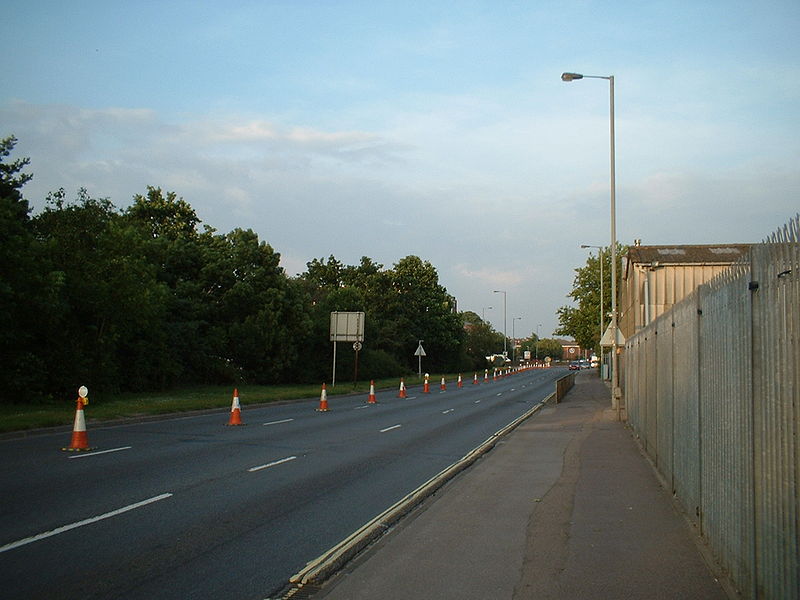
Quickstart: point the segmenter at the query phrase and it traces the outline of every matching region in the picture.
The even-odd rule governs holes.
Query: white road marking
[[[118,448],[83,454],[77,454],[71,455],[67,458],[72,459],[81,458],[91,456],[115,452],[129,449],[133,448],[131,446],[122,447]]]
[[[270,463],[256,467],[250,467],[247,471],[251,473],[254,473],[263,469],[268,469],[296,459],[296,456],[288,456],[279,460],[275,460]]]
[[[53,530],[7,544],[0,548],[0,553],[20,547],[37,541],[63,533],[82,526],[91,524],[147,505],[167,498],[172,497],[172,493],[166,493],[95,517],[94,517],[60,527]]]
[[[393,426],[385,428],[386,429],[381,429],[380,432],[383,433],[402,427],[401,423]]]
[[[473,403],[477,404],[481,402],[481,400],[477,400]]]
[[[449,409],[441,412],[443,413],[441,414],[447,414],[454,411],[454,409]]]
[[[362,406],[358,406],[353,409],[356,410],[365,409],[369,407],[368,405],[364,405]]]
[[[291,422],[295,419],[291,418],[287,418],[289,419],[286,419],[275,421],[264,423],[263,422],[263,426],[267,426],[286,423]]]
[[[502,392],[497,394],[498,398],[500,396],[502,396]]]

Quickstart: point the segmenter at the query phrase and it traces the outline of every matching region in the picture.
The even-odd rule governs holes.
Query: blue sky
[[[432,262],[461,309],[483,312],[499,331],[503,329],[502,298],[492,290],[508,291],[507,333],[522,336],[537,331],[548,337],[557,325],[556,308],[567,303],[575,271],[587,258],[580,244],[609,244],[608,82],[591,79],[563,84],[562,71],[615,76],[618,240],[653,244],[757,242],[782,225],[800,209],[800,3],[793,1],[739,2],[266,1],[262,2],[48,2],[33,0],[4,8],[0,31],[8,55],[0,79],[0,136],[17,135],[17,156],[29,156],[34,179],[23,191],[37,211],[49,191],[64,187],[72,198],[81,186],[123,208],[150,184],[177,193],[194,207],[204,222],[223,232],[250,227],[279,252],[288,274],[302,272],[310,259],[330,256],[355,265],[364,254],[387,266],[412,253]]]

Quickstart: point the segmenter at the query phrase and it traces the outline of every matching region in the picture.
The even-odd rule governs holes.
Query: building
[[[747,257],[750,244],[642,246],[638,239],[628,250],[627,255],[622,257],[622,274],[618,324],[621,334],[627,339],[693,291],[701,284],[706,282],[735,263]]]

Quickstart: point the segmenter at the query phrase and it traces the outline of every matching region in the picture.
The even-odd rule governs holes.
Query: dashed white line
[[[481,402],[481,400],[477,400],[473,403],[477,404]]]
[[[87,525],[112,517],[116,516],[161,500],[171,497],[172,493],[165,493],[140,502],[135,503],[107,513],[67,525],[43,533],[10,543],[0,547],[0,553],[7,551],[53,536]]]
[[[72,459],[81,458],[85,457],[98,455],[121,451],[133,448],[131,446],[127,446],[118,448],[82,454],[77,454],[71,455],[67,458]]]
[[[447,414],[454,411],[456,409],[451,409],[453,408],[449,409],[441,412],[443,413],[441,414]]]
[[[265,469],[273,467],[281,464],[295,460],[298,457],[294,456],[290,456],[282,459],[248,469],[248,472],[254,472]]]
[[[363,406],[358,406],[353,409],[355,410],[359,410],[369,408],[369,406],[367,405],[361,405]]]
[[[397,424],[380,430],[380,433],[384,433],[401,427],[403,426],[401,424]]]
[[[267,426],[286,423],[291,422],[295,419],[291,418],[287,418],[289,419],[286,419],[275,421],[264,423],[263,422],[263,426]]]

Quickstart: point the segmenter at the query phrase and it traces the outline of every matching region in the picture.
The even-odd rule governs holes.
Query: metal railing
[[[729,577],[745,598],[800,598],[800,392],[800,214],[765,241],[752,247],[747,261],[737,265],[693,293],[628,340],[625,347],[625,385],[629,424]]]

